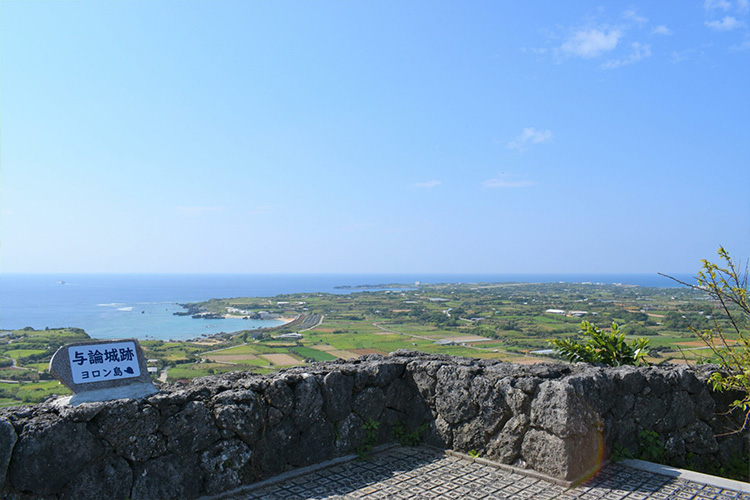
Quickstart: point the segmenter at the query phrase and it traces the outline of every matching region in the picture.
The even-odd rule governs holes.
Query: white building
[[[548,309],[544,312],[550,314],[565,315],[566,313],[566,311],[558,309]]]
[[[303,335],[299,333],[287,333],[289,334],[284,334],[276,336],[275,338],[288,338],[299,339],[303,337]]]

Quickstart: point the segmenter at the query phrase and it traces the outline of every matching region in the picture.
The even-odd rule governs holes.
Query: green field
[[[60,396],[70,394],[70,391],[55,380],[50,381],[28,382],[23,382],[15,384],[0,383],[0,399],[7,400],[12,400],[16,402],[15,404],[23,404],[38,403],[44,401],[54,395]]]
[[[161,370],[168,369],[168,380],[186,379],[237,370],[248,370],[263,373],[290,366],[284,363],[346,359],[370,352],[388,353],[401,349],[430,353],[529,362],[528,351],[549,348],[549,339],[577,336],[583,318],[606,330],[616,320],[629,339],[648,334],[652,353],[649,362],[699,362],[709,357],[710,351],[695,343],[696,338],[691,328],[710,327],[709,314],[721,324],[726,322],[701,292],[684,288],[665,289],[624,286],[565,283],[541,284],[506,283],[502,284],[440,284],[403,287],[396,291],[356,291],[346,294],[313,293],[280,295],[276,297],[216,299],[193,305],[198,310],[225,312],[227,307],[238,307],[254,313],[267,312],[300,317],[300,325],[308,314],[308,329],[300,332],[301,338],[277,338],[283,334],[299,332],[295,325],[262,331],[245,331],[221,335],[198,342],[141,341],[146,357]],[[0,332],[0,377],[21,383],[0,384],[0,402],[33,402],[50,394],[68,391],[49,380],[46,372],[50,357],[60,345],[89,338],[81,329],[34,330],[26,329]],[[585,312],[584,318],[548,313],[547,309]],[[486,341],[462,344],[468,336]],[[11,358],[19,364],[19,370],[10,366]],[[321,317],[323,323],[309,330]]]
[[[306,359],[311,359],[315,361],[329,361],[337,359],[336,357],[323,351],[307,347],[295,347],[290,349],[290,351]]]
[[[191,379],[197,377],[233,371],[238,371],[236,367],[215,363],[190,363],[186,364],[183,364],[170,368],[168,372],[168,380]]]
[[[28,363],[24,364],[24,367],[35,370],[41,372],[43,372],[48,371],[49,367],[49,362],[45,362],[41,363]]]
[[[239,365],[241,366],[235,366],[234,370],[238,370],[245,369],[240,365],[247,365],[257,367],[264,367],[268,368],[271,366],[268,361],[261,358],[256,359],[245,359],[233,361],[231,364]]]
[[[242,345],[238,346],[214,351],[207,352],[206,354],[227,355],[252,354],[258,354],[264,351],[268,351],[269,349],[261,345]]]
[[[48,351],[41,349],[11,349],[13,350],[8,350],[4,352],[5,355],[17,360],[23,357],[27,357],[31,355],[39,354],[43,354]]]
[[[203,363],[182,364],[169,369],[168,376],[169,381],[192,379],[198,377],[230,372],[241,371],[247,370],[250,367],[245,365],[229,365],[218,363]],[[256,373],[268,373],[276,370],[265,367],[253,367],[252,371]]]

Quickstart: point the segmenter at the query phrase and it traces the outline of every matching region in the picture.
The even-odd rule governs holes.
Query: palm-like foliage
[[[647,365],[645,358],[648,352],[647,346],[650,340],[643,338],[639,338],[628,344],[625,339],[625,334],[620,331],[619,325],[613,322],[611,332],[604,332],[587,321],[582,321],[580,333],[584,339],[554,339],[550,341],[557,353],[563,356],[570,362],[578,362],[599,363],[611,366],[632,365]]]

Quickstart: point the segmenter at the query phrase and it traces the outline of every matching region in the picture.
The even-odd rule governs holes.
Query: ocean
[[[140,339],[185,340],[211,334],[279,325],[278,321],[243,320],[239,319],[198,320],[186,316],[174,316],[174,312],[185,310],[177,304],[211,299],[249,296],[266,297],[290,293],[351,293],[359,290],[335,288],[339,286],[357,286],[365,284],[413,283],[540,282],[570,282],[617,283],[656,287],[675,287],[674,282],[656,274],[405,274],[243,274],[237,275],[219,274],[1,274],[0,279],[0,329],[76,327],[82,328],[93,338],[103,339],[136,338]],[[690,281],[691,276],[677,275],[681,280]]]

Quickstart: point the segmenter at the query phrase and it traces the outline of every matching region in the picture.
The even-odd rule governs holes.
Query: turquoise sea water
[[[286,293],[326,292],[331,293],[353,293],[334,287],[390,283],[463,283],[486,282],[586,282],[619,283],[661,287],[675,286],[672,281],[657,275],[634,274],[630,275],[502,274],[473,275],[403,274],[248,275],[128,275],[106,274],[2,274],[0,278],[0,329],[17,329],[29,326],[39,329],[71,326],[82,328],[93,338],[109,339],[134,337],[141,339],[184,340],[215,333],[274,326],[281,322],[233,319],[201,320],[172,315],[182,309],[177,304],[217,298],[249,296],[273,296]],[[689,276],[679,275],[680,279],[689,280]]]

